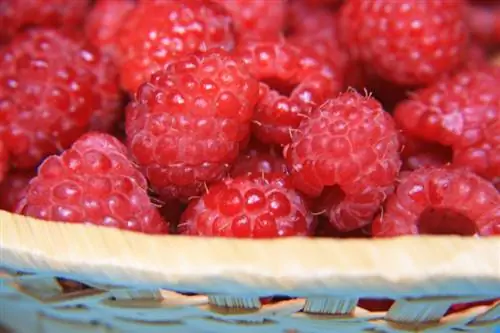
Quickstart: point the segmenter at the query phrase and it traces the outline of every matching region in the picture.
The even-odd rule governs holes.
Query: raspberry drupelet
[[[168,224],[161,217],[157,209],[151,202],[147,192],[147,180],[128,158],[126,147],[115,138],[107,134],[97,133],[88,133],[75,142],[72,147],[65,151],[59,156],[50,156],[40,166],[36,177],[32,179],[27,190],[27,194],[21,201],[16,212],[43,220],[75,223],[86,223],[154,234],[161,233],[168,233]]]
[[[12,164],[20,168],[33,168],[45,157],[68,147],[81,135],[89,129],[104,130],[113,127],[120,114],[119,103],[118,74],[110,60],[82,39],[80,35],[49,29],[34,29],[19,35],[9,44],[0,49],[0,135],[7,147]]]
[[[399,183],[395,192],[388,198],[383,211],[373,223],[372,232],[375,237],[382,237],[412,234],[436,234],[483,235],[498,233],[500,229],[500,218],[498,209],[500,205],[500,195],[491,183],[469,171],[462,169],[454,169],[447,167],[433,167],[429,168],[422,168],[412,172],[404,174]]]
[[[308,115],[314,107],[322,103],[327,99],[336,96],[343,88],[342,76],[333,65],[315,53],[289,43],[282,37],[275,40],[250,40],[238,47],[236,53],[249,67],[250,71],[260,82],[259,101],[255,110],[253,132],[258,139],[264,143],[284,145],[290,142],[290,135]]]
[[[117,44],[121,67],[121,80],[123,88],[133,94],[141,84],[148,80],[151,74],[161,69],[166,65],[180,57],[196,52],[206,51],[212,48],[222,48],[230,51],[234,46],[235,38],[230,15],[220,6],[207,0],[186,0],[180,1],[157,0],[153,1],[140,1],[125,19],[123,24],[117,36]]]
[[[383,110],[379,102],[372,98],[349,91],[334,99],[329,100],[313,111],[309,118],[303,121],[298,130],[293,132],[292,142],[283,149],[295,185],[298,189],[315,198],[320,210],[329,217],[331,223],[340,231],[348,231],[360,228],[370,223],[386,196],[392,192],[401,164],[399,153],[400,145],[397,131],[390,115]]]
[[[285,175],[269,173],[267,174],[253,174],[227,179],[210,187],[207,193],[191,203],[181,217],[180,232],[187,235],[247,238],[269,238],[291,236],[307,236],[312,235],[315,225],[315,219],[301,194],[294,189]]]
[[[196,55],[187,56],[153,75],[148,83],[143,84],[138,91],[134,102],[130,104],[127,113],[126,126],[127,140],[130,151],[161,198],[168,201],[172,198],[183,199],[198,195],[204,190],[206,184],[221,179],[246,145],[250,136],[250,124],[254,108],[258,98],[258,82],[250,74],[241,61],[225,52],[218,50]]]

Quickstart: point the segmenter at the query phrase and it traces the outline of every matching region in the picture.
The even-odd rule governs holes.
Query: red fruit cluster
[[[384,237],[425,234],[451,234],[485,236],[500,235],[500,64],[500,42],[499,5],[488,1],[390,0],[156,0],[144,1],[124,0],[68,1],[14,0],[0,3],[0,161],[0,208],[46,220],[100,225],[148,233],[174,233],[201,236],[253,238],[296,236],[321,237]]]

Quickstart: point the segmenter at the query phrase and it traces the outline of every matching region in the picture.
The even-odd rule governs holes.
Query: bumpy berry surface
[[[375,237],[394,236],[409,234],[458,234],[463,235],[486,234],[493,229],[499,230],[500,220],[497,213],[495,218],[491,211],[498,208],[500,204],[500,195],[491,183],[469,171],[462,169],[442,168],[425,168],[419,169],[403,176],[394,194],[389,197],[382,214],[373,223],[372,233]],[[481,218],[486,214],[491,214],[490,218]]]
[[[395,118],[399,126],[411,135],[428,141],[451,147],[453,151],[453,165],[466,167],[491,180],[500,177],[500,88],[500,69],[488,68],[483,70],[469,70],[461,72],[451,77],[447,77],[416,93],[409,99],[398,106],[395,113]]]
[[[88,133],[75,142],[70,149],[66,150],[59,156],[50,156],[39,167],[37,175],[29,184],[26,197],[22,200],[17,211],[22,214],[45,220],[75,223],[86,223],[148,233],[168,233],[168,224],[161,217],[157,209],[151,202],[147,192],[147,180],[127,157],[127,148],[111,135],[96,133]]]
[[[288,174],[286,162],[281,154],[281,150],[274,146],[265,145],[254,140],[250,144],[245,151],[241,153],[236,161],[232,165],[230,173],[232,177],[247,175],[254,173],[260,174],[265,173],[269,173]]]
[[[106,57],[102,57],[99,52],[79,38],[56,30],[38,29],[20,35],[9,44],[0,49],[0,134],[8,148],[13,165],[23,168],[30,168],[37,165],[44,157],[67,147],[90,127],[101,129],[114,122],[118,114],[118,92],[116,71]]]
[[[139,85],[149,79],[151,74],[161,69],[167,64],[182,56],[195,52],[216,48],[232,49],[235,42],[232,27],[232,19],[223,8],[206,0],[168,1],[141,1],[133,11],[126,17],[123,25],[118,34],[117,43],[120,54],[122,86],[131,93],[135,92]]]
[[[139,88],[134,102],[130,104],[127,112],[126,129],[129,148],[138,164],[142,167],[153,187],[165,200],[171,197],[184,199],[199,194],[207,182],[211,182],[221,178],[246,144],[250,135],[250,124],[252,115],[258,96],[258,83],[249,73],[242,62],[224,52],[214,51],[198,55],[188,56],[168,66],[165,70],[155,73],[149,82]]]
[[[253,131],[256,137],[263,142],[271,144],[285,144],[290,142],[291,131],[297,128],[301,122],[311,112],[312,108],[322,103],[328,98],[336,96],[342,89],[342,79],[332,66],[314,53],[308,53],[306,49],[287,43],[283,38],[271,41],[261,41],[253,40],[239,46],[236,52],[245,62],[249,67],[250,71],[260,82],[259,101],[255,111]]]
[[[236,237],[241,238],[268,238],[290,236],[304,236],[311,235],[315,225],[313,216],[308,209],[305,201],[299,193],[295,191],[285,176],[277,174],[267,174],[261,175],[256,174],[249,176],[244,176],[233,179],[227,179],[209,188],[208,192],[188,206],[181,219],[180,229],[181,233],[189,235],[206,236]]]
[[[340,18],[340,33],[342,41],[349,49],[351,54],[366,66],[372,69],[385,79],[403,84],[425,84],[430,83],[443,74],[452,70],[459,65],[464,55],[468,40],[464,1],[418,0],[406,0],[402,1],[386,0],[379,1],[367,0],[352,0],[346,1],[341,9]]]
[[[381,203],[393,188],[395,179],[401,166],[398,135],[393,121],[390,116],[374,98],[362,96],[354,92],[347,92],[335,99],[331,99],[315,110],[299,127],[293,134],[292,143],[284,148],[284,154],[293,177],[295,186],[302,191],[314,197],[319,197],[318,202],[320,209],[330,218],[330,222],[340,231],[347,231],[359,228],[371,222]]]
[[[2,0],[0,3],[0,41],[7,40],[13,36],[21,29],[32,26],[38,26],[58,28],[58,27],[71,28],[78,28],[83,21],[86,14],[90,6],[90,1],[86,0],[69,1],[67,0]]]
[[[235,30],[240,40],[244,39],[248,36],[265,39],[271,36],[276,36],[280,34],[284,31],[286,14],[286,0],[213,0],[222,6],[232,17]]]
[[[35,172],[30,170],[31,171],[13,171],[6,176],[4,180],[0,184],[0,209],[5,210],[11,212],[15,212],[17,206],[20,201],[25,197],[27,192],[27,188],[31,179],[35,176]]]
[[[136,4],[135,0],[97,0],[86,19],[85,26],[85,33],[89,41],[103,52],[116,55],[116,42],[117,34],[129,12],[132,11]]]

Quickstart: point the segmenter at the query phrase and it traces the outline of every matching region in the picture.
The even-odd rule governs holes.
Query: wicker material
[[[500,325],[500,302],[444,316],[451,304],[496,298],[500,298],[500,238],[412,237],[384,240],[351,240],[287,239],[268,241],[192,238],[177,236],[149,236],[100,227],[42,222],[0,211],[1,255],[0,322],[22,333],[97,332],[206,332],[210,333],[237,332],[261,333],[296,332],[459,332],[493,332],[494,325]],[[387,312],[369,312],[356,305],[362,297],[384,297],[397,300]],[[70,278],[91,285],[92,289],[65,293],[53,276]],[[262,305],[259,298],[271,295],[286,295],[298,298]],[[194,292],[198,295],[188,296],[178,292]]]

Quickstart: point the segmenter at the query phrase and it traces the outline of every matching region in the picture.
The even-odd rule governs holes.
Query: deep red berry
[[[425,1],[417,0],[406,0],[402,1],[386,0],[377,1],[369,0],[351,0],[345,2],[340,13],[340,33],[342,41],[349,49],[352,56],[387,80],[403,84],[414,85],[431,83],[442,74],[451,71],[460,64],[467,48],[468,33],[465,17],[465,3],[461,0],[452,1],[430,0]]]
[[[395,118],[400,127],[410,135],[445,146],[451,147],[453,151],[453,165],[457,166],[466,167],[491,180],[500,177],[500,88],[500,69],[489,68],[478,70],[466,70],[451,77],[447,77],[424,89],[412,95],[410,99],[400,104],[395,111]]]
[[[258,83],[249,73],[242,62],[224,52],[216,51],[198,55],[187,56],[153,75],[148,83],[142,85],[137,92],[135,102],[129,105],[127,114],[126,127],[129,148],[138,163],[142,168],[156,191],[166,200],[172,197],[184,199],[198,194],[205,188],[205,183],[220,179],[228,170],[229,166],[237,157],[240,150],[244,148],[250,135],[250,122],[258,96]]]
[[[212,48],[232,49],[235,43],[231,17],[220,6],[212,4],[207,0],[185,0],[181,1],[141,1],[133,11],[125,18],[124,23],[118,34],[118,50],[120,54],[122,86],[131,93],[135,92],[139,85],[149,80],[151,74],[161,69],[167,64],[181,57],[197,51],[205,51]]]
[[[9,161],[9,153],[6,146],[3,141],[0,140],[0,184],[4,179],[5,175],[6,175],[10,168]]]
[[[500,42],[500,5],[494,1],[487,1],[490,3],[478,4],[470,3],[467,9],[467,20],[471,35],[474,40],[486,46],[496,47]]]
[[[346,232],[340,231],[335,228],[329,221],[326,217],[320,216],[317,227],[314,234],[315,237],[328,238],[369,238],[371,234],[371,225],[364,226],[364,227]]]
[[[277,36],[283,33],[285,27],[286,7],[286,0],[212,0],[224,7],[231,16],[233,20],[235,30],[240,40],[244,40],[248,36],[265,39],[271,36]]]
[[[22,201],[18,208],[18,213],[45,220],[75,223],[86,223],[148,233],[168,233],[168,224],[161,217],[157,209],[151,202],[147,192],[148,183],[146,179],[128,158],[126,147],[115,138],[107,134],[88,133],[75,142],[70,149],[66,150],[59,156],[54,155],[47,158],[39,167],[37,175],[29,184],[26,197]]]
[[[247,151],[242,152],[232,166],[230,173],[232,177],[236,177],[255,173],[259,174],[266,173],[288,174],[286,163],[281,154],[281,150],[274,146],[269,146],[253,140],[246,150]]]
[[[255,110],[253,131],[256,137],[263,142],[271,144],[285,144],[290,142],[291,132],[298,127],[301,121],[311,112],[312,108],[322,103],[328,98],[336,96],[342,89],[342,80],[333,68],[323,59],[315,54],[286,42],[283,38],[275,41],[250,41],[238,47],[237,54],[248,64],[250,71],[260,82],[259,101]]]
[[[123,23],[130,11],[132,11],[136,5],[135,0],[97,0],[86,19],[85,26],[85,33],[89,41],[103,52],[117,56],[116,43],[117,34]]]
[[[67,28],[79,28],[90,6],[90,1],[86,0],[69,1],[67,0],[2,0],[0,3],[0,41],[7,40],[16,34],[15,33],[24,28],[34,26],[39,26],[56,28],[60,27]]]
[[[500,203],[500,195],[491,183],[467,170],[435,167],[436,168],[422,168],[404,175],[401,179],[394,194],[389,197],[381,214],[373,223],[372,233],[376,237],[394,236],[410,234],[436,234],[483,235],[486,231],[500,225],[500,219],[481,219],[482,216],[499,207]]]
[[[314,197],[318,197],[318,206],[329,218],[331,223],[340,231],[354,230],[370,223],[374,215],[385,198],[392,190],[401,164],[399,153],[400,146],[397,131],[390,115],[383,110],[379,102],[370,97],[362,96],[354,92],[347,92],[335,99],[329,100],[317,109],[294,131],[291,144],[285,147],[284,154],[293,177],[295,186],[302,191]]]
[[[481,230],[481,235],[485,236],[492,235],[500,235],[500,204],[497,204],[497,207],[484,214],[477,220],[476,224],[479,226],[484,226]],[[500,193],[498,186],[496,190]]]
[[[314,227],[314,218],[308,209],[305,201],[299,193],[293,189],[290,183],[285,176],[277,174],[255,174],[248,176],[244,176],[233,179],[227,179],[210,187],[207,192],[199,199],[192,202],[185,211],[181,219],[180,230],[183,234],[202,236],[214,236],[248,238],[268,238],[290,236],[304,236],[311,235]]]
[[[31,171],[14,171],[10,173],[5,177],[4,181],[0,183],[0,209],[5,210],[11,212],[15,212],[18,204],[26,195],[28,186],[31,179],[35,176],[35,172],[30,170]]]
[[[405,131],[402,133],[402,145],[401,156],[403,163],[403,169],[408,170],[415,170],[423,167],[442,166],[452,161],[452,152],[449,148],[432,142],[424,141],[408,135]]]
[[[54,30],[36,29],[20,35],[9,44],[0,50],[0,135],[7,146],[13,164],[21,168],[33,168],[45,157],[70,146],[72,142],[89,129],[104,129],[112,126],[119,115],[119,99],[117,81],[117,73],[109,60],[79,37]]]

